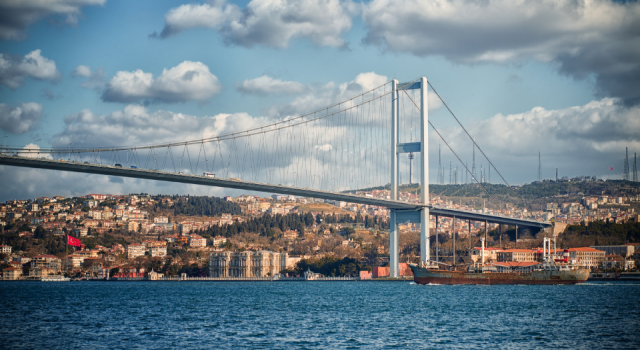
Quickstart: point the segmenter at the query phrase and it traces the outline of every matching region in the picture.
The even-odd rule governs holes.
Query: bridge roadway
[[[415,222],[418,212],[424,206],[420,204],[341,193],[252,182],[248,181],[206,177],[201,175],[179,174],[161,171],[133,168],[128,168],[77,162],[30,158],[0,154],[0,165],[86,173],[153,180],[210,186],[289,195],[340,201],[377,206],[398,210],[399,216],[399,222]],[[520,219],[452,209],[448,209],[429,206],[430,215],[434,215],[476,221],[484,221],[506,225],[542,228],[550,227],[552,224],[532,220]]]

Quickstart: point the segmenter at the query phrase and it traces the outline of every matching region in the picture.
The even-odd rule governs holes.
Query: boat
[[[482,245],[482,261],[468,267],[467,271],[450,271],[442,268],[438,265],[417,264],[409,264],[414,276],[414,282],[418,284],[439,284],[450,285],[473,284],[489,285],[506,284],[533,285],[552,284],[575,284],[585,282],[589,277],[589,269],[569,259],[569,254],[566,250],[561,259],[551,253],[551,239],[544,238],[543,260],[540,266],[528,272],[498,272],[495,265],[484,263],[484,239],[481,239]],[[547,242],[549,247],[547,252]]]
[[[45,276],[41,278],[41,281],[44,282],[67,282],[71,279],[62,275],[48,275],[50,276]]]

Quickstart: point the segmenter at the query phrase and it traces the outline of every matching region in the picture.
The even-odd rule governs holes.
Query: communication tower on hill
[[[541,159],[540,150],[539,152],[539,161],[538,172],[538,176],[537,181],[541,182],[542,180],[541,163]]]
[[[625,155],[623,168],[622,179],[625,180],[630,180],[629,175],[629,171],[628,152],[628,147],[625,147]]]
[[[473,144],[472,162],[472,168],[471,173],[472,171],[472,176],[475,180],[476,176],[476,172],[475,155],[475,142]],[[475,141],[475,139],[473,140]]]
[[[438,176],[437,180],[438,184],[443,185],[444,185],[444,170],[442,166],[441,159],[441,151],[440,146],[439,144],[439,148],[438,167]]]
[[[638,182],[638,176],[636,162],[636,153],[634,153],[633,170],[633,180],[634,182]]]

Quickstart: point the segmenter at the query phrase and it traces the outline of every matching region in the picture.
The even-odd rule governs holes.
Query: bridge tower
[[[398,200],[398,189],[399,153],[419,153],[420,167],[420,200],[422,207],[419,211],[413,211],[391,210],[390,215],[390,277],[398,277],[399,265],[398,223],[420,223],[421,232],[420,237],[421,264],[428,264],[430,260],[429,253],[429,203],[428,142],[428,110],[427,89],[428,85],[426,77],[422,77],[416,82],[399,84],[397,80],[392,81],[392,113],[391,141],[392,145],[391,170],[391,192],[390,196],[392,200]],[[398,143],[399,129],[398,121],[399,101],[401,90],[420,89],[420,142]]]

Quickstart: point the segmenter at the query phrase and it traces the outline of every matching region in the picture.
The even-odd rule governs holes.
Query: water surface
[[[412,349],[445,348],[505,349],[542,348],[590,349],[601,348],[636,349],[640,347],[640,283],[598,282],[567,286],[463,286],[417,285],[407,282],[68,282],[2,282],[0,286],[0,348],[9,349],[133,349],[166,348],[199,349],[205,348],[306,349],[322,348],[339,349],[404,348]]]

